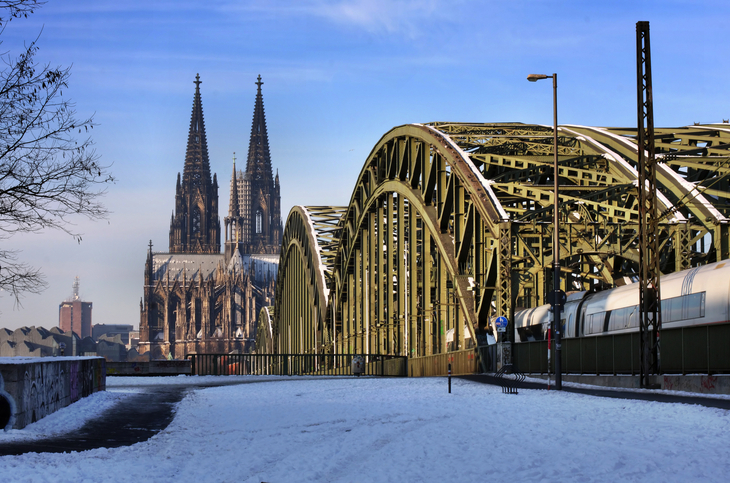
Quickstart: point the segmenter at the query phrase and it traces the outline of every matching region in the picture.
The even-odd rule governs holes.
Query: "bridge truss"
[[[280,353],[369,353],[421,357],[467,349],[486,342],[487,333],[508,343],[513,330],[495,333],[491,320],[500,314],[512,321],[515,309],[544,305],[552,288],[553,127],[514,123],[482,124],[438,123],[401,125],[386,133],[371,151],[357,179],[348,207],[295,207],[289,215],[284,234],[271,333],[273,348]],[[558,127],[560,247],[563,291],[598,290],[622,284],[639,276],[639,223],[636,129],[565,125]],[[664,273],[729,258],[730,194],[730,125],[724,123],[655,130],[657,169],[660,269]]]

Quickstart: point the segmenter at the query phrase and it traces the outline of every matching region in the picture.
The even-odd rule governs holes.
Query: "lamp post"
[[[557,391],[562,389],[561,338],[561,311],[564,301],[564,295],[560,290],[560,268],[559,245],[559,215],[558,211],[559,201],[559,189],[558,180],[559,176],[558,157],[557,93],[557,74],[550,75],[532,74],[528,75],[527,80],[531,82],[535,82],[542,79],[552,78],[553,82],[553,137],[554,159],[554,210],[553,251],[554,289],[551,297],[550,302],[553,307],[553,319],[555,338],[555,367],[556,377],[555,383]]]

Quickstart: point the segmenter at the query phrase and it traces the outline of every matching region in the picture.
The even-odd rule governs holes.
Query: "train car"
[[[723,323],[730,321],[730,261],[722,261],[662,276],[660,280],[662,321],[662,327],[666,329],[678,327]],[[627,285],[599,292],[575,292],[568,294],[567,301],[561,313],[563,337],[592,336],[639,331],[639,283],[632,283]],[[552,319],[552,314],[549,304],[515,313],[516,341],[543,340]]]

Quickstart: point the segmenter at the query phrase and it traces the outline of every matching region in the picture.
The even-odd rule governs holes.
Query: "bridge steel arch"
[[[345,208],[318,206],[296,206],[291,209],[284,229],[273,311],[275,315],[271,331],[271,342],[269,346],[274,354],[301,354],[331,352],[332,339],[331,332],[326,324],[327,318],[326,310],[335,248],[339,238],[338,222]],[[261,347],[267,346],[266,333],[261,334]]]
[[[307,208],[294,208],[287,223],[276,293],[274,335],[280,351],[389,354],[425,357],[484,344],[488,333],[506,343],[513,331],[497,334],[490,320],[502,314],[511,321],[515,309],[543,305],[552,286],[553,135],[551,126],[518,124],[429,123],[399,126],[386,133],[373,148],[358,177],[348,206],[331,213],[329,207],[317,208],[329,216],[327,223],[318,227]],[[558,136],[560,240],[564,291],[611,288],[638,274],[638,193],[635,130],[560,125]],[[657,130],[657,146],[660,225],[661,266],[664,273],[727,258],[730,209],[730,130],[726,124]],[[510,353],[506,351],[502,362],[509,363]]]
[[[260,308],[257,320],[257,329],[255,337],[255,353],[262,354],[275,354],[273,331],[274,316],[273,306],[269,306]]]
[[[510,238],[503,225],[509,216],[465,152],[447,136],[431,126],[415,124],[396,127],[381,138],[371,152],[359,176],[347,211],[341,221],[342,231],[333,274],[332,311],[335,318],[334,343],[336,352],[386,354],[419,357],[467,348],[483,333],[491,313],[491,300],[498,283],[509,284]],[[509,288],[499,291],[496,314],[510,315]],[[505,257],[497,256],[500,239]]]

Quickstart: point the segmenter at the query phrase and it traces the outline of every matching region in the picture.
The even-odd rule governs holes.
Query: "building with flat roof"
[[[130,339],[130,334],[133,330],[133,326],[130,324],[95,324],[92,328],[92,337],[97,343],[103,335],[112,338],[118,334],[121,338],[121,342],[125,345],[129,345]]]
[[[79,297],[79,278],[76,276],[73,288],[73,296],[59,305],[59,327],[63,332],[72,331],[77,334],[80,338],[91,337],[92,333],[92,303],[81,301]]]

